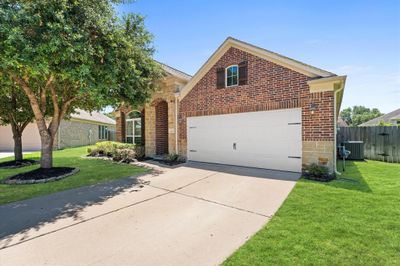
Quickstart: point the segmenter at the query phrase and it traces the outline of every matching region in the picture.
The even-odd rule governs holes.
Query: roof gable
[[[186,81],[190,80],[192,77],[192,76],[184,72],[172,67],[160,62],[156,61],[156,62],[160,64],[163,70],[168,74]]]
[[[311,78],[315,78],[328,77],[335,76],[335,74],[312,66],[290,58],[284,56],[259,47],[250,44],[233,38],[229,36],[222,44],[210,57],[196,73],[190,80],[186,86],[183,89],[180,96],[180,99],[183,99],[191,90],[203,77],[214,65],[231,47],[239,49],[274,63],[285,67],[291,69],[295,71],[303,74]]]

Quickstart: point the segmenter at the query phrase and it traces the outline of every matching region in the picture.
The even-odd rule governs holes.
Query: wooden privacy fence
[[[373,126],[369,127],[340,127],[337,133],[337,140],[339,144],[345,141],[364,141],[364,155],[365,159],[377,160],[382,161],[394,163],[400,163],[400,127],[394,126]]]

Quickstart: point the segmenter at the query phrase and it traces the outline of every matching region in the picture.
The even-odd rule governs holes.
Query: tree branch
[[[52,88],[52,83],[54,79],[54,77],[55,76],[51,75],[50,76],[46,82],[45,86],[41,89],[40,98],[40,105],[41,111],[44,115],[46,112],[46,97],[47,89],[51,86]]]
[[[46,121],[45,123],[44,115],[41,110],[40,107],[39,103],[34,93],[27,83],[25,77],[24,79],[14,74],[11,74],[12,79],[23,89],[28,98],[33,112],[36,120],[37,125],[39,129],[40,134],[46,134],[47,130]]]

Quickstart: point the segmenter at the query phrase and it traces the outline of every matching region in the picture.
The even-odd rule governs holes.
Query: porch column
[[[126,116],[124,112],[122,111],[118,111],[116,115],[116,140],[119,142],[125,142],[126,138]]]

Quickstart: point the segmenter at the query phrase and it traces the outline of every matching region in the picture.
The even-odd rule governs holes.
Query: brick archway
[[[168,154],[168,106],[167,101],[163,100],[162,101],[158,101],[155,105],[155,115],[156,117],[155,122],[156,144],[156,155],[161,155]]]

